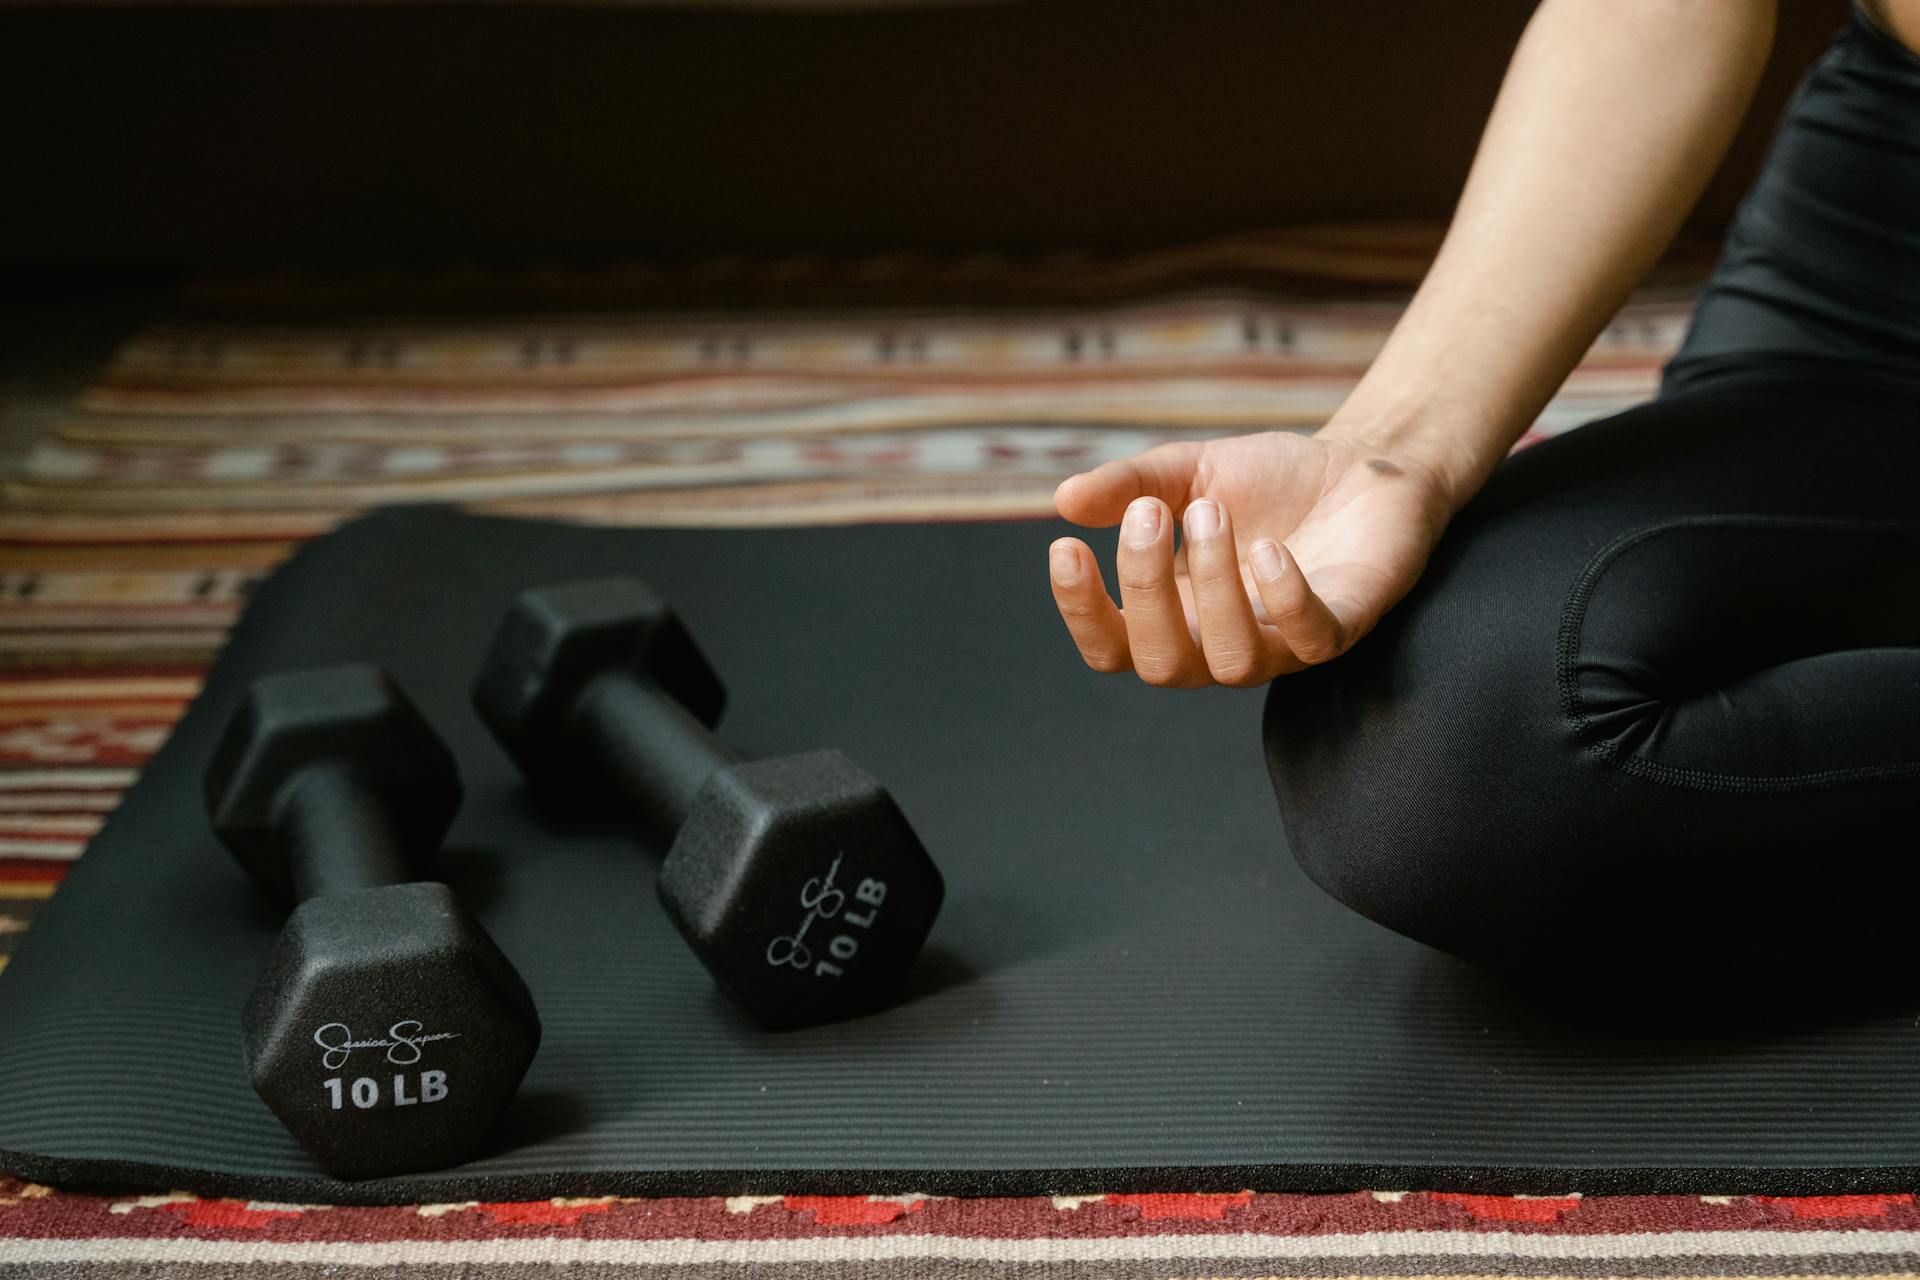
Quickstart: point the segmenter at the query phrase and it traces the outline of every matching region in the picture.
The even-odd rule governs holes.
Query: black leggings
[[[1383,925],[1462,956],[1553,974],[1628,977],[1658,972],[1704,983],[1752,982],[1911,955],[1920,927],[1920,60],[1857,17],[1796,97],[1762,179],[1748,199],[1657,401],[1516,454],[1454,521],[1417,589],[1345,657],[1272,685],[1265,716],[1268,757],[1293,855],[1327,892]]]

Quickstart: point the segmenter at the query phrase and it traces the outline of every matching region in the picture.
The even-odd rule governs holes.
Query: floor
[[[369,332],[330,324],[274,348],[372,409],[340,410],[328,397],[292,395],[241,431],[219,420],[247,387],[231,370],[189,368],[159,391],[191,393],[208,410],[156,425],[123,393],[13,505],[14,544],[0,547],[0,602],[8,606],[0,747],[0,883],[0,964],[84,844],[87,832],[182,711],[249,586],[300,537],[286,499],[320,491],[336,507],[425,497],[519,503],[612,522],[870,519],[1045,495],[1054,471],[1137,446],[1139,430],[1225,431],[1216,397],[1141,399],[1177,366],[1237,373],[1238,411],[1297,422],[1359,371],[1388,317],[1336,315],[1236,296],[1176,308],[1107,306],[1096,266],[1079,271],[1081,311],[1048,313],[1003,342],[964,311],[918,317],[921,345],[950,354],[974,391],[958,420],[941,381],[926,384],[871,325],[687,325],[642,315],[617,318],[565,362],[546,361],[578,327],[535,322],[473,326],[373,326],[382,342],[408,344],[418,367],[352,359]],[[431,1269],[516,1279],[576,1261],[601,1274],[1006,1276],[1071,1273],[1114,1280],[1173,1274],[1352,1274],[1357,1257],[1373,1276],[1920,1274],[1920,1208],[1913,1195],[1524,1197],[1389,1190],[1330,1195],[1128,1194],[982,1199],[750,1196],[628,1201],[608,1196],[528,1202],[333,1209],[169,1193],[88,1195],[0,1177],[0,1275],[187,1277]],[[166,280],[0,280],[0,478],[9,482],[118,343],[173,295]],[[719,440],[675,440],[661,423],[688,406],[660,403],[648,411],[580,404],[578,387],[655,362],[689,388],[713,385],[712,360],[754,344],[786,366],[730,370],[742,408]],[[1572,426],[1647,391],[1685,321],[1684,305],[1640,303],[1558,402],[1550,427]],[[855,371],[875,408],[834,403],[812,434],[757,438],[746,431],[763,388],[799,372],[824,382]],[[467,392],[490,369],[545,428],[502,438],[497,405]],[[396,421],[362,421],[422,382],[441,398],[427,438]],[[1088,371],[1104,420],[1066,419],[1056,384]],[[1327,386],[1289,372],[1300,354],[1330,351],[1345,360]],[[1100,362],[1085,359],[1081,334],[1111,335]],[[33,590],[4,595],[15,574]]]
[[[142,318],[164,304],[171,293],[171,283],[157,278],[72,279],[37,276],[0,276],[0,472],[10,476],[34,444],[43,439],[66,407]]]

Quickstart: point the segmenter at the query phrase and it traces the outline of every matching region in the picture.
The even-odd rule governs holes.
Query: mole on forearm
[[[1385,475],[1398,476],[1403,474],[1403,469],[1399,466],[1386,458],[1374,458],[1367,461],[1367,465],[1376,472]]]

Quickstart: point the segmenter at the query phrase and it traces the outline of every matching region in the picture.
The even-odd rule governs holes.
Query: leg
[[[1508,461],[1450,531],[1420,587],[1346,657],[1273,684],[1267,708],[1267,751],[1293,853],[1312,877],[1341,901],[1392,928],[1447,950],[1496,963],[1626,973],[1684,966],[1699,980],[1739,980],[1849,960],[1909,940],[1920,925],[1920,856],[1920,485],[1920,412],[1914,401],[1817,377],[1752,375],[1686,392],[1541,445]]]

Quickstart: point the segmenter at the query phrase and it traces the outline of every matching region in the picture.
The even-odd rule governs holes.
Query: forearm
[[[1679,228],[1728,145],[1753,91],[1772,40],[1776,0],[1544,0],[1527,27],[1502,86],[1458,207],[1434,265],[1381,353],[1326,431],[1372,441],[1432,470],[1456,507],[1473,493],[1539,412]]]

